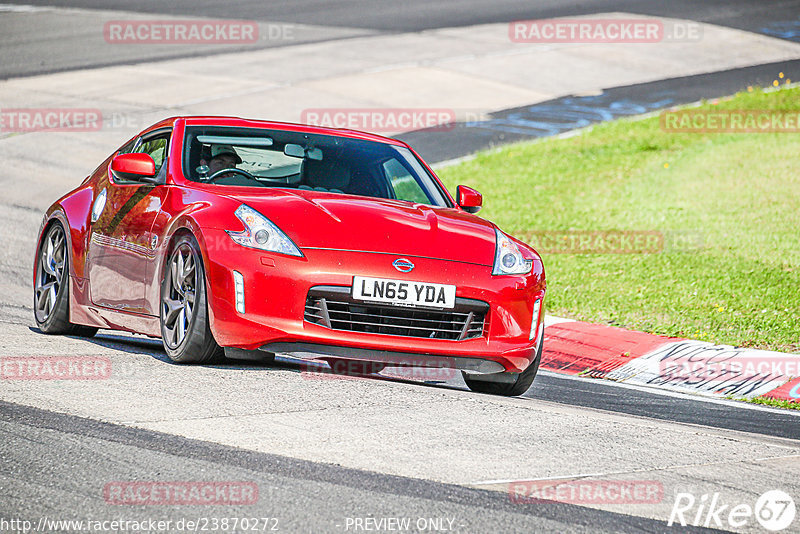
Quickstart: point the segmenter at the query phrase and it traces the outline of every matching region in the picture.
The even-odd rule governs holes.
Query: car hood
[[[441,208],[399,201],[310,191],[273,190],[263,195],[228,195],[232,198],[246,204],[260,212],[276,224],[301,248],[318,248],[353,251],[365,251],[442,259],[492,266],[496,243],[494,226],[486,220],[453,208]]]

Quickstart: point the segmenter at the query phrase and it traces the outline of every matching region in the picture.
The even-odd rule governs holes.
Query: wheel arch
[[[69,251],[69,276],[77,278],[86,278],[85,267],[86,254],[88,249],[88,241],[90,237],[90,223],[89,219],[94,195],[92,187],[88,186],[79,189],[63,197],[51,205],[45,214],[40,229],[36,247],[37,258],[41,246],[41,242],[45,234],[56,221],[60,222],[68,235]]]
[[[163,242],[163,253],[159,255],[160,263],[157,267],[157,273],[161,279],[164,275],[165,269],[168,262],[168,258],[177,240],[184,236],[191,236],[197,243],[202,258],[204,272],[207,268],[209,259],[206,244],[206,240],[199,224],[192,218],[186,215],[183,215],[175,220],[165,234]]]
[[[221,354],[221,349],[215,340],[214,323],[214,314],[211,299],[210,285],[207,274],[209,261],[206,246],[206,240],[201,227],[189,217],[180,222],[176,219],[176,224],[172,226],[168,234],[169,237],[163,240],[163,253],[159,255],[161,264],[156,267],[159,273],[160,284],[158,309],[163,331],[162,292],[167,279],[170,260],[178,242],[187,237],[192,239],[196,244],[200,258],[201,266],[203,294],[205,295],[206,308],[202,315],[207,323],[208,333],[216,354],[210,353],[198,360],[193,359],[184,361],[200,363],[213,360]],[[167,346],[167,342],[164,338],[164,346],[171,358],[170,350]]]
[[[96,333],[98,326],[102,326],[76,312],[81,306],[79,295],[83,294],[80,289],[83,285],[75,275],[75,266],[79,263],[75,259],[76,240],[81,242],[83,237],[83,228],[72,223],[65,206],[58,202],[50,207],[43,218],[36,243],[32,273],[34,292],[34,310],[35,320],[45,333],[54,334],[73,334],[91,337]],[[53,229],[55,225],[60,225],[64,235],[65,257],[68,269],[62,274],[61,287],[58,291],[58,297],[50,314],[60,314],[61,307],[66,305],[66,316],[54,319],[49,316],[40,322],[37,312],[36,295],[37,279],[39,275],[40,261],[45,236]],[[66,290],[66,297],[62,294]]]
[[[153,276],[158,278],[159,288],[157,294],[159,310],[161,305],[160,284],[165,274],[170,254],[177,239],[184,235],[191,235],[197,242],[203,263],[204,279],[208,304],[209,320],[212,333],[217,334],[216,325],[216,311],[219,305],[220,291],[216,291],[209,278],[209,272],[217,255],[236,244],[226,235],[222,238],[226,241],[220,242],[217,233],[218,228],[231,227],[242,223],[235,217],[234,212],[241,202],[222,195],[211,195],[207,193],[184,189],[181,195],[170,194],[164,210],[173,214],[170,221],[159,232],[160,246],[153,272]],[[154,299],[156,294],[150,293]]]
[[[212,299],[208,277],[208,268],[210,263],[206,238],[201,227],[195,219],[187,214],[185,214],[175,220],[164,235],[162,252],[158,257],[159,264],[155,267],[159,282],[159,288],[165,276],[169,261],[169,257],[173,250],[175,244],[181,237],[190,236],[197,242],[201,258],[203,271],[203,277],[207,295],[212,333],[214,329],[214,317]],[[161,297],[159,289],[158,298],[159,310],[161,305],[160,301]]]

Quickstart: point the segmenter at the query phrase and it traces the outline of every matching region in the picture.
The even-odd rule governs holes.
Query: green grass
[[[451,191],[460,183],[482,190],[486,202],[481,214],[520,239],[532,231],[594,230],[663,231],[668,241],[682,233],[700,238],[700,245],[680,251],[668,246],[662,253],[642,254],[542,254],[548,278],[548,312],[556,315],[661,334],[736,345],[794,352],[800,351],[800,133],[721,134],[667,133],[660,129],[658,116],[637,120],[622,120],[600,124],[573,137],[545,139],[482,153],[472,160],[437,171]],[[707,108],[800,110],[800,89],[788,88],[766,93],[759,89],[735,95]]]
[[[764,397],[758,397],[754,398],[747,398],[733,399],[756,404],[780,408],[800,410],[800,401],[791,401],[775,399]]]

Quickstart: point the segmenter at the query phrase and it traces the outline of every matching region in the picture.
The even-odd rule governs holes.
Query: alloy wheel
[[[48,233],[40,250],[35,288],[35,310],[37,321],[42,324],[49,319],[57,304],[57,300],[64,282],[64,270],[66,263],[66,243],[64,231],[59,224],[54,224]]]
[[[166,343],[173,349],[179,347],[184,340],[190,328],[195,306],[197,283],[197,269],[194,255],[192,250],[188,244],[183,243],[172,253],[167,274],[167,290],[163,293],[161,311]]]

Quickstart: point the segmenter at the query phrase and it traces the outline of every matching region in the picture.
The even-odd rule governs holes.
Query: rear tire
[[[170,250],[163,275],[161,290],[160,317],[162,340],[165,351],[171,360],[180,363],[207,363],[220,359],[224,351],[216,342],[211,332],[208,316],[207,295],[203,262],[196,240],[191,236],[185,235],[176,240]]]
[[[69,268],[69,250],[66,234],[61,223],[57,221],[50,225],[41,242],[36,258],[34,277],[34,315],[37,326],[44,334],[59,335],[57,334],[91,337],[96,334],[98,328],[79,325],[75,325],[69,322],[69,287],[70,283]]]
[[[525,370],[518,374],[514,382],[491,382],[474,378],[462,372],[462,375],[468,387],[471,391],[496,395],[507,396],[518,396],[524,394],[531,386],[537,374],[543,351],[543,335],[540,340],[535,359],[530,364]]]

